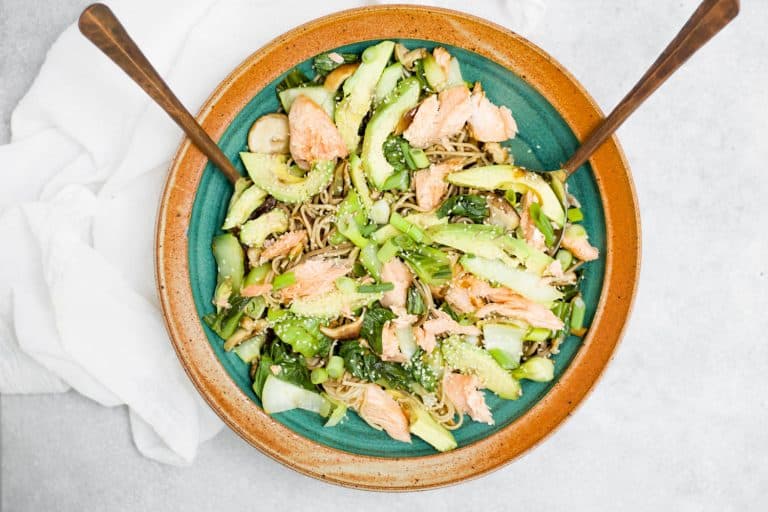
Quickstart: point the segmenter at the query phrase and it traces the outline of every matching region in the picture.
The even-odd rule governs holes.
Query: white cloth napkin
[[[0,148],[0,393],[62,392],[72,388],[105,406],[127,405],[135,446],[146,456],[170,464],[191,463],[201,442],[215,435],[223,426],[191,385],[176,358],[164,328],[155,291],[153,259],[153,236],[158,200],[169,161],[182,137],[178,128],[125,75],[71,26],[64,32],[50,50],[37,79],[13,113],[11,143]],[[183,102],[195,113],[216,84],[247,56],[275,36],[305,21],[341,9],[372,2],[341,1],[175,0],[171,1],[115,0],[108,3]],[[471,11],[524,33],[537,23],[543,12],[542,0],[501,0],[493,2],[434,2],[444,6]]]

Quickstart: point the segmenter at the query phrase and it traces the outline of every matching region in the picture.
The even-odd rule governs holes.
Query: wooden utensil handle
[[[78,23],[80,31],[87,38],[113,61],[147,93],[179,126],[193,142],[224,174],[233,183],[240,177],[239,173],[213,140],[207,134],[171,90],[128,34],[113,12],[105,5],[97,3],[86,8],[81,15]]]
[[[607,140],[632,112],[636,110],[644,101],[650,95],[692,55],[732,20],[739,13],[739,0],[704,0],[680,31],[629,93],[621,101],[601,124],[583,143],[563,167],[569,175],[574,172],[589,159],[593,152]]]

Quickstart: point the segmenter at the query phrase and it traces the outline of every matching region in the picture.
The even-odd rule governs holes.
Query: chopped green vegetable
[[[310,377],[312,384],[318,385],[323,383],[328,380],[329,376],[327,371],[323,368],[316,368],[311,371]]]
[[[408,221],[396,212],[392,212],[390,219],[390,224],[394,226],[398,230],[412,238],[415,242],[430,245],[432,241],[428,234],[416,225]]]
[[[245,278],[243,283],[243,287],[255,284],[263,284],[268,276],[272,269],[272,264],[268,262],[252,268],[251,269]]]
[[[567,217],[568,221],[573,222],[581,222],[584,218],[583,213],[580,208],[569,208],[567,212]]]
[[[540,205],[534,202],[529,207],[529,213],[536,226],[544,236],[546,245],[551,246],[555,240],[554,230],[552,224],[542,210]]]
[[[388,240],[397,236],[402,233],[389,223],[379,229],[373,233],[371,237],[373,241],[379,244],[383,244]]]
[[[327,353],[332,340],[323,334],[319,328],[323,323],[320,318],[310,317],[304,317],[288,314],[273,324],[273,329],[277,337],[286,344],[292,347],[294,351],[299,353],[306,357],[313,357],[316,355],[322,355]]]
[[[365,311],[363,318],[360,336],[366,340],[376,353],[382,353],[382,332],[384,324],[389,320],[393,320],[396,316],[390,309],[379,305],[375,305]]]
[[[268,375],[265,381],[262,392],[262,403],[264,411],[268,414],[273,414],[298,408],[321,414],[324,410],[329,413],[329,407],[326,400],[317,392],[311,391],[284,380],[278,376]]]
[[[579,334],[584,327],[584,320],[586,312],[586,305],[581,296],[576,296],[572,301],[572,310],[570,322],[571,331]]]
[[[334,355],[329,360],[326,366],[327,373],[331,378],[336,379],[340,378],[344,373],[344,360],[342,357]]]
[[[404,235],[400,235],[395,239],[394,243],[400,247],[400,256],[411,268],[419,278],[427,284],[431,285],[440,286],[448,282],[452,278],[451,264],[450,260],[446,254],[441,250],[414,242],[412,239]]]
[[[260,333],[243,342],[234,348],[234,351],[239,358],[245,363],[250,364],[259,357],[261,348],[266,340],[266,334]]]
[[[535,356],[530,358],[512,371],[512,375],[519,380],[525,379],[540,382],[548,382],[552,380],[554,376],[554,363],[548,358],[539,356]]]
[[[221,311],[217,314],[212,313],[204,316],[203,319],[206,324],[223,339],[229,338],[235,331],[244,313],[246,306],[251,302],[252,298],[242,297],[235,295],[230,302],[231,306],[227,309]]]
[[[384,191],[395,190],[399,190],[404,192],[410,190],[410,172],[406,169],[401,171],[397,171],[388,177],[379,188]]]
[[[573,256],[571,252],[565,249],[559,249],[555,255],[555,259],[559,261],[563,271],[567,271],[571,265],[573,261]]]
[[[371,243],[363,247],[361,251],[360,250],[359,260],[368,273],[378,281],[381,281],[381,274],[382,264],[378,257],[378,247],[374,244]]]
[[[539,327],[531,327],[526,333],[523,339],[526,341],[543,342],[547,340],[552,334],[552,331],[548,329]]]
[[[385,224],[388,222],[390,215],[390,207],[388,202],[384,199],[379,199],[372,204],[369,214],[372,221],[376,224]]]
[[[388,263],[390,260],[396,256],[400,249],[391,239],[388,239],[377,252],[377,257],[380,262],[384,264]]]
[[[338,290],[344,293],[353,293],[357,290],[358,284],[356,280],[346,277],[340,277],[336,279],[335,283]]]
[[[289,271],[275,277],[273,281],[272,286],[273,290],[279,290],[286,287],[290,286],[296,283],[296,278],[294,272]]]
[[[486,349],[504,369],[511,369],[517,367],[523,354],[523,339],[526,329],[517,325],[502,323],[488,323],[483,326],[483,344]]]
[[[358,55],[353,53],[345,53],[331,52],[329,53],[323,53],[315,57],[313,61],[313,67],[319,76],[324,76],[343,64],[358,62],[359,58]]]
[[[334,399],[323,392],[322,396],[329,402],[334,406],[333,410],[328,419],[324,425],[326,427],[333,427],[337,425],[346,417],[346,413],[349,407],[344,403]]]
[[[285,78],[275,87],[278,93],[284,90],[301,86],[310,82],[309,78],[300,70],[298,68],[294,68],[286,74]]]
[[[408,287],[407,296],[406,307],[408,314],[419,315],[423,315],[426,311],[426,306],[424,303],[423,298],[421,294],[415,286]]]
[[[423,149],[417,148],[409,148],[410,155],[415,165],[415,169],[421,169],[426,168],[430,166],[430,162],[426,154]]]
[[[447,216],[459,216],[466,217],[477,223],[481,223],[489,216],[489,209],[485,197],[477,195],[465,194],[467,195],[456,195],[451,197],[442,204],[436,212],[439,219]]]
[[[381,283],[365,285],[359,285],[356,290],[360,293],[373,293],[386,292],[390,291],[394,289],[394,284],[390,282],[385,282]]]

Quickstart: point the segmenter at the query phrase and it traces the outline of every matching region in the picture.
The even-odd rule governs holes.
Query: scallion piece
[[[535,327],[530,329],[525,335],[523,339],[526,341],[530,341],[541,342],[546,341],[551,335],[551,330],[539,327]]]
[[[334,379],[338,379],[343,375],[345,370],[344,361],[342,357],[334,355],[329,360],[326,366],[326,370],[329,376]]]
[[[273,283],[273,290],[278,290],[295,284],[296,280],[295,274],[290,271],[279,275],[274,278]]]
[[[429,167],[430,163],[425,153],[422,149],[416,148],[410,148],[410,156],[418,169]]]
[[[584,322],[586,310],[586,305],[581,296],[576,296],[572,301],[572,310],[570,322],[571,330],[572,333],[578,336],[582,336],[584,332]]]
[[[412,239],[418,243],[428,245],[432,243],[432,240],[426,232],[414,224],[408,221],[396,212],[393,212],[390,217],[390,224],[400,231],[407,235]]]
[[[389,238],[384,244],[377,253],[377,257],[381,263],[385,263],[389,262],[392,258],[396,256],[400,248]]]
[[[578,222],[582,221],[584,217],[582,212],[580,208],[569,208],[567,211],[567,217],[568,221],[573,222]]]
[[[374,279],[380,282],[381,276],[381,262],[377,257],[378,248],[376,244],[370,243],[360,250],[359,260],[363,266]]]
[[[571,265],[573,261],[573,255],[568,250],[564,249],[559,249],[555,256],[555,259],[560,262],[561,267],[563,271],[567,271],[567,270]]]
[[[357,288],[358,293],[373,293],[386,292],[390,291],[394,289],[394,284],[390,282],[385,282],[381,283],[364,285],[359,285]]]
[[[311,371],[310,378],[312,384],[318,385],[323,383],[328,380],[329,376],[327,371],[323,368],[316,368]]]

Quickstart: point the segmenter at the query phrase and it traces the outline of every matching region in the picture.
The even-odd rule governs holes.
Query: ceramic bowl
[[[468,421],[454,433],[460,448],[440,455],[418,438],[410,444],[400,443],[367,426],[353,413],[339,426],[325,429],[319,416],[298,409],[270,417],[263,412],[252,389],[247,366],[232,353],[224,353],[221,340],[199,320],[210,311],[217,270],[209,246],[223,220],[231,190],[226,180],[188,140],[183,142],[173,160],[161,204],[157,226],[156,265],[159,294],[170,337],[187,374],[210,405],[231,428],[259,450],[302,473],[342,485],[381,490],[411,490],[451,484],[494,470],[534,446],[557,427],[585,397],[611,358],[629,314],[639,271],[639,220],[630,172],[616,140],[611,138],[569,181],[570,188],[582,203],[591,242],[601,250],[601,259],[587,265],[582,290],[592,325],[585,339],[569,338],[555,358],[556,378],[552,383],[523,382],[524,396],[516,401],[503,401],[487,393],[496,424],[491,426]],[[282,35],[252,55],[221,83],[198,115],[198,121],[242,171],[237,153],[245,148],[247,131],[254,119],[279,107],[273,86],[295,65],[309,71],[313,55],[332,50],[357,52],[382,39],[397,40],[411,47],[440,45],[459,58],[465,80],[481,80],[491,100],[512,108],[520,133],[509,145],[517,163],[533,169],[557,169],[603,116],[599,109],[579,83],[547,54],[523,38],[495,24],[459,12],[415,6],[377,6],[341,12],[311,22]]]

